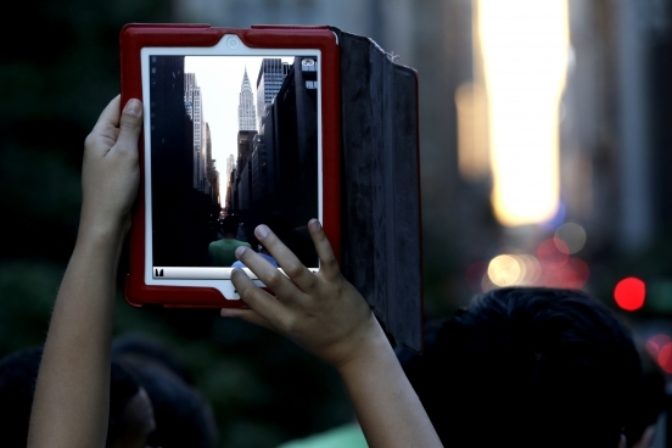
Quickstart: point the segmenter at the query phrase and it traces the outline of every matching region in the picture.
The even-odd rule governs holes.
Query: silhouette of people
[[[146,336],[135,334],[116,337],[112,345],[112,359],[133,375],[146,392],[152,405],[155,424],[155,429],[149,436],[147,443],[165,448],[175,447],[212,448],[216,445],[218,434],[212,409],[210,405],[195,387],[187,370],[168,350],[163,344]]]
[[[634,448],[648,448],[653,444],[657,436],[657,425],[659,417],[665,411],[667,398],[666,385],[666,376],[662,369],[644,346],[640,344],[638,348],[642,365],[642,373],[636,398],[635,407],[637,411],[633,413],[633,421],[625,429],[628,446]]]
[[[194,387],[185,368],[157,341],[138,335],[124,335],[113,340],[112,351],[108,429],[106,446],[124,448],[149,445],[167,448],[175,447],[214,448],[218,435],[211,407]],[[31,405],[43,347],[21,349],[0,359],[0,420],[5,428],[2,446],[9,448],[25,448],[27,440]]]
[[[274,231],[274,232],[285,244],[290,245],[293,241],[285,220],[275,213],[264,217],[263,222]],[[274,267],[279,267],[278,262],[260,242],[255,235],[253,228],[249,235],[245,238],[250,242],[250,246],[263,258]],[[247,267],[241,260],[237,260],[230,266],[233,268],[238,268],[242,269]]]
[[[407,374],[445,445],[478,447],[501,446],[536,447],[618,447],[625,435],[624,428],[633,423],[633,416],[639,411],[636,401],[640,376],[640,359],[630,332],[604,304],[580,291],[548,288],[511,287],[493,290],[478,297],[464,310],[459,311],[453,318],[435,322],[428,329],[427,347],[423,355],[411,355],[401,360]]]
[[[640,358],[630,332],[606,306],[582,292],[562,289],[513,287],[487,292],[451,318],[429,321],[425,327],[424,340],[425,348],[422,354],[402,347],[396,350],[399,360],[445,446],[468,447],[514,446],[519,447],[629,447],[644,448],[650,446],[653,428],[665,398],[664,378],[650,358],[643,357],[644,375],[640,375]],[[356,424],[348,424],[336,429],[284,444],[282,448],[325,448],[347,439],[351,448],[363,448],[367,446]]]
[[[26,448],[31,409],[38,370],[43,351],[43,347],[32,347],[13,352],[0,359],[0,419],[3,428],[1,446],[8,448]],[[133,375],[117,361],[112,361],[110,373],[110,394],[108,428],[106,443],[108,447],[124,448],[142,445],[155,428],[153,408],[146,391]]]

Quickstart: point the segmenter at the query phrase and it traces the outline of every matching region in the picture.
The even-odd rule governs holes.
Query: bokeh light
[[[551,263],[561,265],[566,264],[569,258],[568,256],[569,250],[565,243],[561,240],[557,241],[553,238],[550,238],[543,241],[537,246],[536,253],[537,256],[542,263]]]
[[[626,277],[618,282],[614,290],[614,298],[617,305],[622,309],[628,311],[635,311],[642,308],[644,305],[646,297],[646,285],[644,281],[636,277]]]
[[[503,254],[497,256],[491,260],[488,266],[488,277],[493,284],[500,287],[510,286],[518,284],[523,277],[524,271],[524,267],[515,256],[507,254]]]
[[[578,224],[569,222],[560,226],[555,232],[554,239],[560,250],[568,250],[568,254],[576,254],[584,248],[587,238],[587,234],[584,228]]]
[[[492,195],[493,206],[498,220],[507,226],[543,223],[556,214],[559,203],[559,148],[558,135],[560,99],[565,85],[569,54],[568,4],[562,1],[514,0],[481,0],[476,4],[478,37],[481,47],[490,128],[488,134],[494,185]]]
[[[651,337],[647,340],[645,345],[646,349],[651,355],[652,357],[657,359],[658,355],[663,347],[669,343],[672,342],[672,338],[667,334],[661,333],[662,334],[657,334]]]
[[[672,342],[668,342],[661,348],[656,359],[661,368],[668,374],[672,374]]]
[[[526,284],[534,285],[538,283],[542,277],[543,273],[543,269],[538,259],[532,255],[524,254],[520,255],[517,255],[517,258],[524,268],[524,278],[521,280]]]

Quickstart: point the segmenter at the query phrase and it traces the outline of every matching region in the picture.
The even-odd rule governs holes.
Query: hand
[[[82,212],[82,219],[89,226],[107,228],[120,225],[127,221],[131,207],[136,197],[139,183],[138,143],[142,122],[142,103],[136,99],[129,100],[120,115],[120,97],[116,96],[104,109],[92,131],[86,138],[82,174],[83,199]]]
[[[257,275],[270,291],[256,287],[241,269],[233,270],[232,279],[242,299],[251,309],[222,309],[221,314],[226,317],[238,317],[250,322],[269,328],[289,338],[339,369],[358,356],[358,350],[365,346],[364,342],[379,335],[382,331],[364,298],[342,275],[328,240],[319,222],[314,219],[307,224],[320,261],[319,273],[310,272],[299,260],[264,224],[255,228],[255,236],[273,256],[287,275],[284,275],[251,249],[240,246],[236,251],[236,256]]]

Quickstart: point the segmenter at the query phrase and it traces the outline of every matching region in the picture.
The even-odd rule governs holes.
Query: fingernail
[[[245,252],[247,248],[244,246],[238,246],[235,251],[235,255],[237,258],[241,258]]]
[[[141,114],[142,109],[141,102],[137,99],[130,99],[127,103],[125,107],[125,111],[124,112],[130,115],[135,116],[140,116]]]
[[[265,225],[262,224],[256,227],[254,232],[256,237],[260,240],[263,240],[269,235],[270,229]]]
[[[320,229],[321,228],[321,224],[320,223],[317,219],[314,218],[309,221],[308,225],[311,230],[316,231]]]

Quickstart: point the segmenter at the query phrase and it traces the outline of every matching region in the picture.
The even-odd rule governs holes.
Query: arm
[[[316,275],[304,267],[293,253],[265,226],[255,228],[255,235],[276,259],[287,275],[283,275],[250,249],[238,248],[236,254],[259,278],[273,294],[256,287],[241,270],[234,271],[232,279],[241,297],[249,306],[251,310],[223,309],[222,316],[237,317],[270,328],[288,337],[323,359],[337,369],[346,386],[369,444],[376,447],[440,447],[441,443],[426,413],[403,371],[384,333],[364,299],[354,287],[343,278],[327,238],[318,222],[312,219],[308,226],[321,263],[321,269]]]
[[[50,323],[38,376],[31,415],[28,443],[28,447],[105,447],[109,403],[110,351],[114,304],[117,262],[127,228],[130,209],[137,193],[139,178],[137,145],[141,122],[141,104],[136,100],[129,101],[119,117],[120,100],[117,96],[104,110],[94,128],[86,139],[82,175],[83,198],[78,235],[73,252],[59,289]]]

